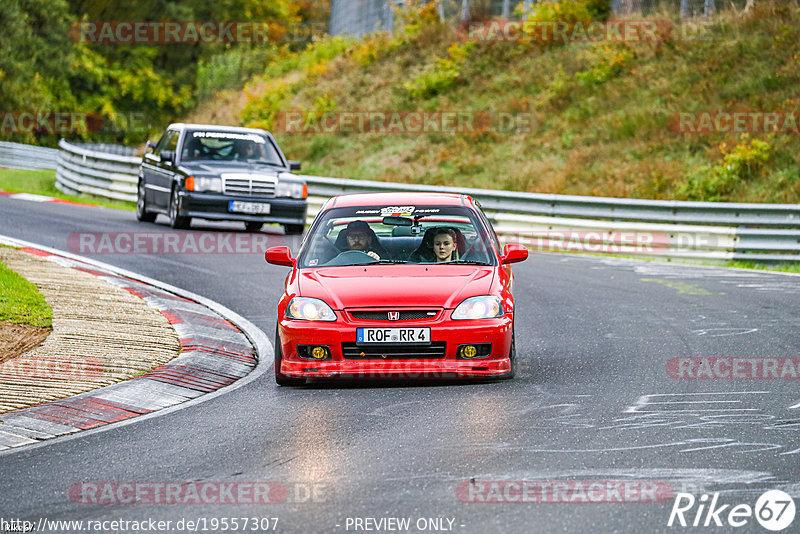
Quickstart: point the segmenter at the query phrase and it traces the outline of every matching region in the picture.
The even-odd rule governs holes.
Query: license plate
[[[390,343],[395,344],[399,343],[422,344],[429,344],[431,340],[430,328],[378,328],[362,327],[357,329],[357,344]]]
[[[238,201],[229,201],[229,212],[238,212],[250,214],[269,214],[270,212],[271,205],[267,203],[262,203]]]

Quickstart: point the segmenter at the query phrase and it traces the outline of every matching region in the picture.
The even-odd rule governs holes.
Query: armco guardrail
[[[632,254],[703,260],[800,261],[800,205],[693,202],[588,197],[393,183],[312,176],[304,176],[309,185],[309,223],[328,197],[343,194],[382,191],[422,191],[467,194],[479,200],[503,241],[522,243],[539,250]],[[137,176],[140,158],[103,153],[75,146],[62,140],[58,159],[57,188],[71,193],[80,192],[110,198],[135,201]]]
[[[0,141],[0,167],[31,170],[46,169],[55,169],[58,150],[52,148],[42,147],[18,143],[6,142]]]
[[[56,187],[61,191],[68,194],[88,194],[111,199],[135,202],[138,173],[141,157],[120,155],[88,149],[71,144],[62,139],[59,143],[59,150],[56,171]]]

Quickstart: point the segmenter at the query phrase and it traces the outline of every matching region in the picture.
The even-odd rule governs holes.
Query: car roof
[[[469,196],[455,193],[421,192],[383,192],[379,193],[364,193],[344,195],[331,198],[326,204],[324,208],[342,207],[411,205],[445,205],[473,207],[473,201]]]
[[[241,132],[266,134],[269,133],[262,129],[221,125],[205,124],[181,123],[174,123],[169,125],[169,128],[178,128],[192,131],[199,130],[205,130],[229,132]]]

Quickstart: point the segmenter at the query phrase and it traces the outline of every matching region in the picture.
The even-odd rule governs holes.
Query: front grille
[[[433,342],[428,345],[395,344],[375,345],[358,345],[355,343],[342,343],[342,351],[344,359],[349,360],[377,360],[416,359],[440,359],[445,357],[446,351],[446,342]]]
[[[356,310],[348,312],[355,319],[377,321],[401,321],[425,319],[433,319],[437,316],[438,311],[434,309],[413,309],[409,310],[395,310],[400,313],[398,319],[390,319],[389,314],[392,310]]]
[[[262,196],[271,197],[275,195],[275,182],[271,180],[255,179],[244,177],[238,177],[234,178],[224,178],[224,190],[225,194],[243,196]]]

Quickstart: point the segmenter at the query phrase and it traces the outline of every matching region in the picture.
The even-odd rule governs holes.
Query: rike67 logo
[[[770,490],[759,496],[753,508],[748,504],[740,504],[733,506],[729,504],[720,504],[719,499],[719,493],[715,493],[711,496],[704,494],[697,500],[694,495],[687,493],[678,493],[671,511],[667,526],[696,527],[700,526],[707,527],[741,527],[750,523],[753,517],[764,528],[771,531],[782,531],[791,525],[795,517],[795,504],[791,496],[781,490]]]

